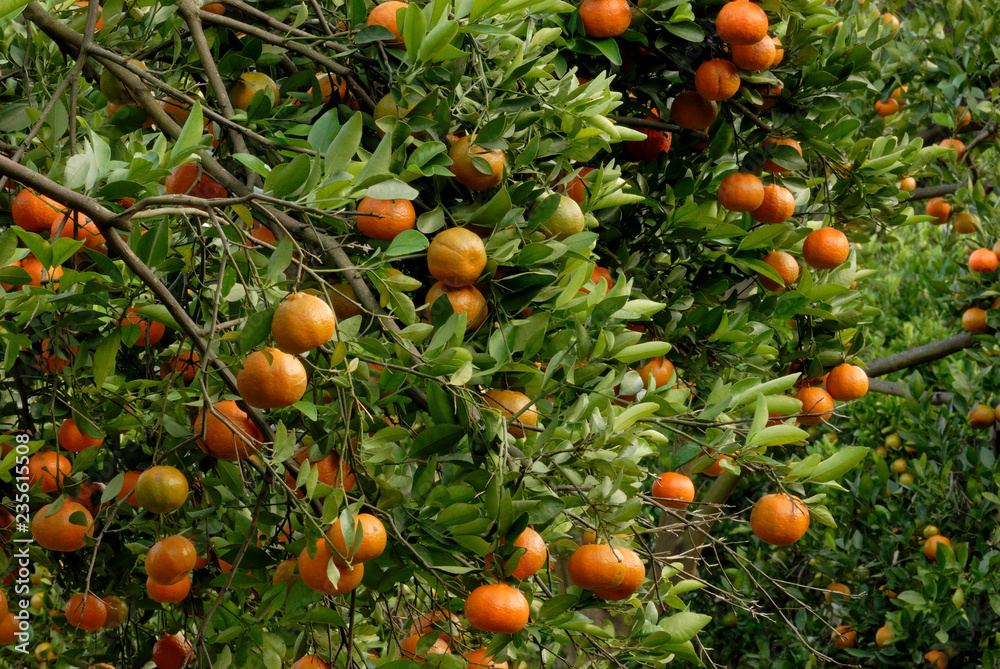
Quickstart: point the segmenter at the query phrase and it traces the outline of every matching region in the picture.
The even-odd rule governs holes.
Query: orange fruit
[[[64,500],[61,508],[51,516],[47,516],[51,504],[44,505],[33,517],[31,524],[31,531],[33,539],[44,548],[54,551],[63,552],[73,552],[85,546],[84,536],[88,535],[93,536],[93,519],[89,511],[82,505],[74,501]],[[71,517],[78,513],[82,514],[83,525],[71,523]]]
[[[93,221],[80,211],[65,217],[59,214],[53,222],[50,229],[51,241],[61,238],[69,238],[84,241],[84,247],[106,255],[105,239]]]
[[[968,266],[971,271],[979,273],[990,273],[996,270],[998,265],[998,257],[996,253],[989,249],[981,248],[972,252],[968,260]]]
[[[767,36],[768,24],[768,18],[765,12],[756,4],[742,0],[735,0],[724,5],[719,12],[716,19],[716,30],[721,40],[730,45],[753,45]]]
[[[875,639],[876,645],[880,648],[887,647],[891,643],[895,636],[895,635],[891,628],[886,625],[884,625],[878,629],[875,635]]]
[[[394,38],[386,41],[386,45],[403,47],[404,41],[401,36],[397,21],[397,14],[398,10],[407,8],[409,4],[396,0],[390,0],[376,6],[370,13],[366,21],[367,26],[379,25],[384,27],[394,34]]]
[[[831,634],[831,638],[835,647],[846,648],[851,648],[855,647],[857,639],[857,635],[856,631],[845,625],[839,625]]]
[[[161,340],[165,333],[165,327],[162,323],[145,318],[136,313],[138,307],[129,307],[123,320],[119,321],[119,325],[127,323],[135,324],[139,327],[140,333],[139,337],[133,345],[141,347],[148,345],[152,346],[158,344]]]
[[[53,493],[60,489],[65,481],[70,476],[72,469],[72,464],[67,457],[52,451],[40,451],[29,457],[27,465],[27,472],[29,484],[29,489],[37,484],[42,493]]]
[[[816,425],[830,417],[834,408],[834,400],[827,391],[819,387],[807,387],[799,390],[794,397],[802,402],[801,414],[806,414],[797,419],[798,425]]]
[[[188,574],[184,574],[179,581],[170,585],[162,585],[154,581],[152,577],[148,577],[146,583],[146,588],[148,596],[155,601],[159,603],[178,603],[184,601],[190,593],[192,583]]]
[[[875,110],[880,117],[885,117],[893,115],[899,111],[899,104],[897,100],[893,98],[890,98],[884,102],[880,100],[875,102]]]
[[[259,430],[246,413],[233,400],[224,400],[213,404],[213,411],[201,410],[194,420],[192,429],[196,435],[200,435],[204,429],[204,437],[198,439],[197,444],[204,453],[226,460],[235,460],[248,457],[253,453],[252,448],[260,448],[262,436]]]
[[[188,383],[192,381],[200,367],[200,356],[196,353],[192,351],[179,354],[168,359],[161,367],[160,371],[161,379],[165,379],[170,374],[174,373],[182,375],[184,381]]]
[[[511,576],[521,580],[526,579],[538,572],[546,564],[548,553],[544,538],[529,526],[523,530],[514,544],[516,548],[524,548],[525,552],[518,559],[517,565]]]
[[[975,232],[976,226],[980,220],[978,216],[969,212],[963,212],[956,215],[953,224],[955,232],[962,234],[970,234]]]
[[[757,92],[762,96],[762,103],[758,105],[754,105],[757,109],[766,111],[771,109],[776,99],[781,97],[783,90],[783,86],[780,82],[777,84],[766,84],[757,87]]]
[[[466,286],[455,288],[446,287],[441,281],[437,281],[430,289],[427,294],[426,299],[428,306],[427,316],[429,320],[431,306],[442,296],[446,296],[451,304],[454,313],[467,313],[467,329],[474,329],[484,323],[488,315],[488,310],[485,303],[485,299],[481,292],[474,286]]]
[[[881,20],[883,24],[887,24],[891,26],[891,30],[895,31],[898,30],[900,26],[900,22],[898,18],[894,15],[887,12],[882,14]]]
[[[249,236],[257,240],[257,241],[274,245],[277,241],[275,235],[270,229],[263,225],[259,224],[255,224],[253,228],[248,232]]]
[[[428,268],[432,276],[445,285],[453,288],[471,285],[479,278],[487,264],[486,250],[482,238],[466,228],[456,227],[439,232],[431,242],[427,251],[427,260]]]
[[[465,604],[465,615],[472,627],[481,631],[504,634],[514,634],[523,629],[529,618],[529,604],[521,591],[507,585],[498,583],[479,586],[470,593]]]
[[[596,596],[606,601],[618,601],[630,598],[634,593],[638,591],[645,579],[645,567],[638,555],[633,551],[627,548],[616,549],[623,558],[626,569],[625,577],[619,585],[610,588],[594,589],[593,591]]]
[[[614,287],[615,282],[612,278],[610,271],[607,268],[599,266],[595,266],[590,279],[590,283],[597,287],[603,278],[607,286],[606,292],[608,292]],[[586,284],[579,290],[588,294],[590,293],[590,289]]]
[[[977,333],[987,333],[990,329],[986,319],[986,310],[974,307],[966,310],[962,316],[962,327],[966,332]]]
[[[916,181],[914,177],[908,177],[903,178],[900,182],[899,187],[901,190],[908,191],[914,190],[916,187]]]
[[[116,497],[120,500],[124,499],[126,504],[133,506],[138,506],[138,501],[135,495],[135,487],[139,477],[141,476],[142,472],[134,470],[125,472],[122,487]]]
[[[739,68],[750,71],[762,71],[770,68],[776,59],[776,50],[774,42],[771,37],[765,35],[761,40],[749,45],[734,45],[730,47],[732,61]]]
[[[327,104],[332,98],[335,85],[340,100],[346,100],[348,93],[348,85],[346,79],[335,74],[325,73],[316,73],[317,84],[319,85],[321,100],[321,104]],[[307,92],[310,96],[313,92],[314,88],[310,87]]]
[[[938,143],[938,146],[953,149],[957,152],[957,156],[956,160],[960,162],[964,156],[965,148],[965,143],[956,138],[947,138]]]
[[[734,64],[722,59],[716,58],[701,63],[695,74],[695,87],[698,94],[706,100],[716,101],[725,100],[733,97],[739,89],[741,80],[738,70]]]
[[[847,260],[850,250],[850,244],[845,234],[834,228],[825,227],[813,231],[806,238],[803,244],[803,258],[810,266],[816,269],[833,269],[840,266]]]
[[[508,662],[498,662],[494,661],[493,656],[487,656],[487,650],[484,646],[480,648],[466,653],[463,656],[467,663],[468,669],[508,669]]]
[[[283,560],[277,567],[273,576],[272,584],[285,583],[291,584],[301,580],[301,576],[297,572],[297,559],[293,557]]]
[[[330,665],[317,655],[305,655],[291,665],[290,669],[330,669]]]
[[[988,405],[979,403],[970,412],[968,418],[968,424],[975,429],[986,429],[992,426],[995,420],[995,415]]]
[[[686,91],[678,95],[673,99],[670,109],[672,121],[682,128],[694,130],[705,130],[714,122],[718,114],[718,105],[713,101],[704,99],[697,91]]]
[[[172,195],[187,195],[193,197],[205,199],[220,199],[228,197],[228,191],[210,176],[203,172],[201,164],[196,162],[189,162],[174,169],[165,181],[166,193]]]
[[[151,513],[160,514],[169,513],[181,507],[186,501],[189,489],[187,480],[181,471],[171,466],[165,465],[159,465],[150,468],[142,472],[136,481],[134,494],[140,506]]]
[[[186,666],[195,666],[197,662],[192,651],[192,646],[181,633],[172,635],[166,635],[158,639],[153,648],[152,659],[158,669],[181,669]]]
[[[51,230],[53,224],[62,218],[65,208],[59,203],[52,199],[33,190],[25,188],[11,201],[11,214],[15,224],[26,230],[39,233]]]
[[[457,636],[460,628],[460,619],[453,613],[449,611],[438,610],[433,612],[423,614],[416,618],[411,626],[410,633],[421,636],[432,631],[438,631],[445,630],[438,635],[450,643],[453,631]]]
[[[248,110],[255,95],[259,92],[264,92],[269,90],[272,94],[272,106],[277,104],[280,98],[278,85],[268,76],[259,72],[244,72],[228,93],[231,104],[234,109]]]
[[[947,669],[948,665],[948,658],[947,654],[939,650],[931,650],[924,654],[924,660],[935,667],[935,669]]]
[[[362,315],[364,312],[358,304],[353,288],[350,284],[344,284],[330,285],[331,291],[328,296],[332,308],[338,321],[345,320],[352,317]]]
[[[712,457],[712,454],[703,450],[699,457],[710,457],[712,460],[712,464],[706,469],[700,472],[708,476],[717,477],[726,471],[722,467],[719,463],[722,459],[729,460],[733,459],[730,456],[721,454],[716,457]]]
[[[569,559],[567,567],[570,580],[579,587],[586,590],[610,590],[620,585],[624,579],[627,569],[622,550],[606,544],[587,544],[577,548]]]
[[[331,307],[319,297],[306,293],[297,292],[291,294],[276,308],[272,319],[271,334],[279,349],[287,353],[297,354],[312,350],[327,343],[334,335],[336,324],[336,317]]]
[[[808,510],[798,497],[782,493],[773,493],[762,496],[754,505],[750,521],[752,531],[760,540],[771,545],[784,546],[797,542],[806,532],[809,526],[810,518]]]
[[[351,468],[346,462],[342,462],[339,453],[333,451],[317,461],[310,460],[310,468],[318,468],[318,481],[332,488],[342,488],[348,491],[353,490],[355,483],[355,477]],[[301,464],[305,462],[309,449],[302,449],[295,457],[296,461]],[[285,479],[289,487],[294,487],[296,480],[289,471],[286,471]],[[300,497],[305,495],[300,493]]]
[[[381,200],[369,197],[364,197],[357,206],[358,215],[356,219],[359,230],[369,238],[385,241],[392,241],[399,233],[415,228],[416,214],[411,201],[402,199]]]
[[[587,36],[595,38],[606,38],[613,37],[623,34],[628,28],[632,20],[631,8],[626,0],[583,0],[579,7],[580,18]]]
[[[363,513],[354,517],[355,525],[354,543],[349,548],[345,543],[339,518],[333,524],[325,533],[335,550],[332,556],[333,561],[339,565],[364,563],[381,555],[387,545],[387,538],[384,526],[380,520],[371,514]],[[352,550],[356,544],[356,550]]]
[[[104,601],[92,594],[76,594],[68,600],[65,607],[65,613],[68,623],[76,628],[88,631],[98,631],[104,626],[107,616],[107,607]]]
[[[926,214],[937,218],[937,224],[943,224],[947,222],[951,213],[951,205],[940,197],[936,197],[929,200],[925,206]]]
[[[522,392],[499,389],[492,389],[483,394],[486,405],[492,409],[498,409],[507,423],[509,434],[516,438],[523,438],[525,432],[523,428],[527,426],[536,426],[538,421],[538,414],[530,399]],[[516,422],[513,418],[517,414]]]
[[[798,278],[799,272],[799,266],[795,258],[786,252],[781,250],[776,250],[769,253],[761,260],[774,268],[785,284],[780,284],[758,272],[758,278],[765,289],[776,292],[782,291],[789,286]]]
[[[306,371],[300,360],[277,349],[268,347],[261,351],[256,351],[247,357],[237,377],[237,387],[243,400],[250,406],[261,409],[281,408],[292,405],[304,396],[308,381]]]
[[[339,579],[336,585],[328,578],[328,566],[334,558],[325,538],[321,538],[314,544],[316,549],[314,557],[310,557],[308,553],[309,547],[303,548],[298,557],[298,569],[303,581],[312,589],[332,596],[341,595],[351,591],[359,585],[364,573],[364,563],[358,563],[351,567],[335,565],[339,572]]]
[[[577,175],[566,184],[558,187],[559,191],[564,193],[569,197],[579,204],[582,204],[587,196],[589,189],[593,187],[592,180],[587,180],[586,176],[595,170],[589,167],[580,167]],[[668,135],[667,150],[669,150],[670,137],[670,133],[665,133]],[[650,137],[647,132],[647,139]],[[645,142],[637,142],[641,144]]]
[[[641,132],[647,137],[643,140],[635,141],[626,141],[625,146],[628,151],[635,159],[648,162],[656,161],[660,153],[668,153],[672,143],[672,133],[660,130],[647,128],[636,128],[637,131]],[[580,200],[573,200],[582,203],[582,195]]]
[[[225,5],[221,3],[210,3],[202,6],[201,9],[204,11],[221,16],[225,14]]]
[[[415,633],[404,639],[401,644],[400,649],[401,656],[415,661],[419,663],[426,663],[426,656],[436,654],[450,654],[450,645],[448,639],[439,637],[435,640],[432,646],[422,654],[417,653],[417,645],[422,635]]]
[[[81,7],[81,10],[75,10],[82,14],[86,19],[89,9],[89,2],[82,0],[74,3],[74,7]],[[94,27],[95,32],[103,29],[104,24],[102,16],[102,9],[99,5],[97,16]]]
[[[104,626],[105,629],[110,629],[118,627],[125,623],[128,618],[129,607],[123,599],[113,595],[102,598],[107,608],[107,614]]]
[[[197,561],[197,556],[194,544],[188,539],[180,535],[172,535],[158,541],[151,547],[146,556],[145,564],[147,575],[158,585],[169,586],[178,583],[194,569]]]
[[[762,145],[764,147],[774,144],[778,146],[789,146],[793,148],[802,156],[803,154],[802,147],[796,140],[789,138],[778,138],[770,137],[765,139]],[[779,165],[769,158],[764,164],[764,169],[772,173],[788,173],[792,171]]]
[[[71,417],[65,420],[61,425],[59,429],[57,439],[60,445],[67,450],[73,452],[80,452],[88,448],[100,445],[103,441],[103,437],[99,438],[94,438],[84,435],[75,424],[74,419]]]
[[[21,260],[21,267],[32,277],[28,285],[37,287],[41,287],[43,283],[47,284],[51,282],[53,289],[58,287],[59,283],[59,279],[63,274],[63,270],[61,266],[51,267],[43,267],[40,261],[33,255],[30,254]]]
[[[781,42],[779,38],[771,38],[773,44],[775,48],[775,56],[772,62],[771,67],[775,67],[779,65],[782,61],[784,56],[784,50]]]
[[[8,612],[0,621],[0,643],[5,645],[14,643],[17,639],[17,634],[19,630],[19,621],[15,617],[13,612]]]
[[[740,212],[751,212],[762,206],[765,192],[763,183],[757,175],[737,172],[725,177],[719,185],[718,194],[719,205],[731,211]]]
[[[788,189],[776,184],[770,184],[764,187],[764,197],[761,205],[751,212],[751,217],[758,222],[772,224],[785,222],[794,214],[795,202],[793,194]]]
[[[475,140],[475,135],[467,135],[454,140],[448,152],[453,164],[449,168],[458,182],[476,191],[485,191],[499,185],[503,178],[506,165],[506,158],[502,150],[496,149],[491,150],[472,144]],[[481,158],[487,162],[490,168],[490,173],[481,172],[473,161],[473,157]]]
[[[963,105],[960,105],[957,110],[956,117],[958,126],[963,128],[971,122],[972,118],[971,112]]]
[[[835,582],[828,585],[824,594],[825,601],[826,599],[827,603],[833,603],[833,593],[838,593],[846,598],[850,596],[851,594],[850,588],[844,584]]]
[[[647,363],[636,370],[643,382],[644,386],[648,387],[650,378],[653,379],[657,388],[666,386],[675,374],[675,368],[671,361],[662,357],[658,357],[652,359]]]
[[[861,367],[844,363],[836,367],[829,373],[826,383],[827,390],[833,399],[839,401],[849,401],[859,399],[868,392],[869,382],[868,375]]]
[[[695,499],[695,487],[693,482],[688,476],[675,472],[664,472],[652,484],[651,496],[665,506],[673,508],[685,508]]]
[[[943,544],[952,547],[951,541],[946,537],[938,534],[927,538],[923,543],[922,552],[928,560],[935,561],[939,544]]]

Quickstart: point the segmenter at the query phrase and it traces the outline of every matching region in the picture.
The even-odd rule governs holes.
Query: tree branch
[[[900,383],[879,379],[869,379],[869,391],[899,397],[907,397]],[[931,394],[931,404],[936,405],[941,405],[950,403],[954,396],[954,393],[936,391]]]
[[[940,359],[964,349],[979,346],[979,342],[974,339],[970,333],[961,333],[936,342],[874,360],[868,363],[866,371],[870,378],[879,377],[900,370],[917,366]]]

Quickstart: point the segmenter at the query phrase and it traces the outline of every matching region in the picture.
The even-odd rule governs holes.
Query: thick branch
[[[969,333],[961,333],[936,342],[874,360],[869,362],[866,370],[869,377],[873,378],[881,376],[903,369],[914,367],[946,357],[955,352],[980,345]]]
[[[869,379],[869,391],[899,397],[906,397],[902,387],[899,383],[878,379]],[[954,396],[954,393],[936,391],[931,394],[931,404],[936,405],[941,405],[950,403]]]
[[[616,123],[623,126],[633,128],[642,128],[662,130],[678,133],[683,133],[699,139],[708,140],[708,135],[704,132],[693,130],[688,130],[676,125],[662,122],[663,121],[621,116],[612,116],[609,118]]]

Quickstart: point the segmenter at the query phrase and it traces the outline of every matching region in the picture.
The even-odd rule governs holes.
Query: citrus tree
[[[752,557],[792,543],[807,551],[845,538],[824,497],[868,455],[867,443],[803,456],[788,449],[870,386],[860,361],[872,352],[866,326],[879,312],[865,296],[861,245],[902,225],[933,220],[906,202],[904,177],[934,171],[957,150],[886,128],[876,114],[911,76],[893,40],[918,29],[879,11],[812,2],[699,4],[616,0],[386,3],[198,3],[30,4],[6,23],[0,171],[8,188],[9,226],[2,236],[5,400],[6,615],[0,624],[5,663],[65,666],[254,667],[562,666],[635,667],[714,662],[702,639],[719,602],[762,611],[814,658],[826,655],[788,607],[807,609],[784,575],[768,573]],[[965,112],[931,109],[930,95],[921,120],[957,129]],[[960,89],[968,110],[985,113],[971,83]],[[28,569],[17,555],[29,538]]]

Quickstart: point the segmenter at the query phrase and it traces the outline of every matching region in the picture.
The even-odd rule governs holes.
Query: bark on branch
[[[906,395],[902,387],[899,383],[878,379],[869,379],[869,391],[899,397],[905,397]],[[931,393],[931,404],[936,405],[949,404],[952,400],[955,394],[948,392],[944,392],[936,391]]]
[[[970,333],[961,333],[936,342],[874,360],[868,363],[866,371],[870,379],[881,376],[897,371],[917,366],[940,359],[959,351],[980,345]]]

